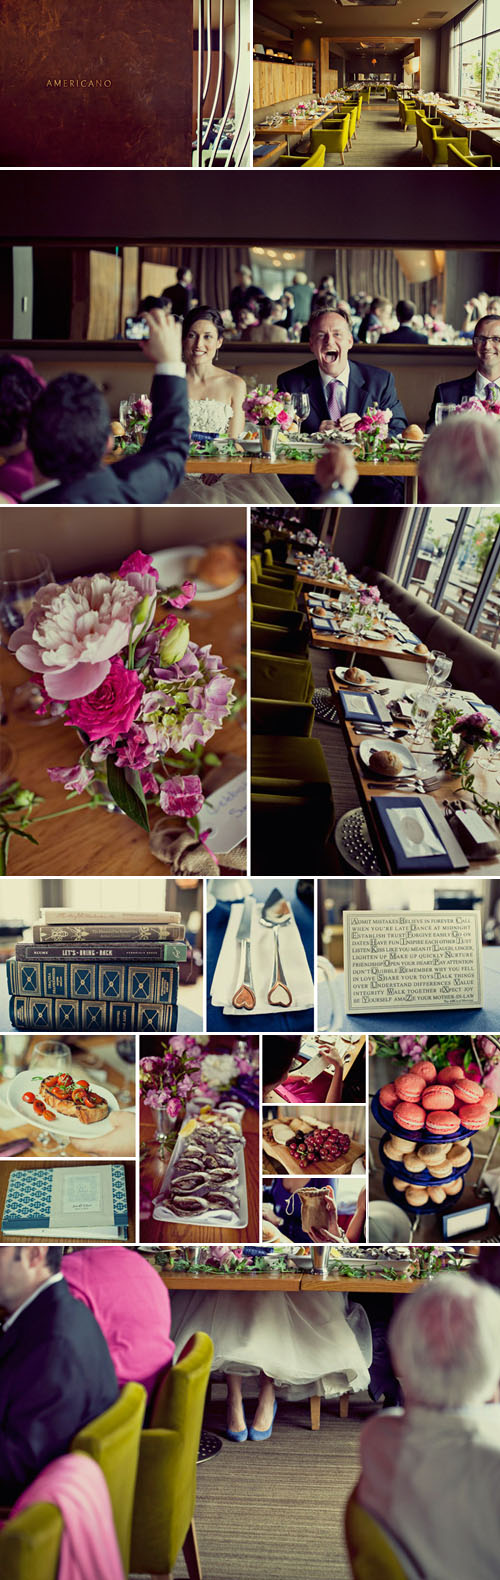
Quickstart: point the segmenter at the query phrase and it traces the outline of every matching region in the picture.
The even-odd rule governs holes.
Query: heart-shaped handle
[[[232,1003],[234,1007],[244,1009],[250,1011],[254,1009],[256,1001],[255,995],[250,988],[243,984],[233,996]]]
[[[267,996],[269,1003],[274,1006],[287,1007],[292,1003],[292,994],[287,986],[281,982],[277,980],[270,989]]]

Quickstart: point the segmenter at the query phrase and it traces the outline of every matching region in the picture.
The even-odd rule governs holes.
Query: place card
[[[348,912],[344,913],[345,1006],[347,1014],[407,1013],[431,1010],[441,1011],[476,1008],[483,1006],[483,980],[481,926],[479,911],[457,911],[419,913],[407,912],[398,913]]]

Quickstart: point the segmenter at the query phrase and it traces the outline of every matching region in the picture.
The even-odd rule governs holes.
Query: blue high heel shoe
[[[232,1431],[228,1428],[226,1428],[226,1436],[229,1441],[238,1444],[244,1443],[248,1438],[249,1434],[245,1416],[244,1414],[245,1426],[241,1431],[236,1432]]]
[[[252,1426],[249,1431],[249,1437],[251,1441],[260,1442],[269,1439],[272,1434],[274,1422],[277,1410],[277,1401],[275,1400],[274,1404],[272,1421],[270,1427],[264,1431],[259,1430]]]

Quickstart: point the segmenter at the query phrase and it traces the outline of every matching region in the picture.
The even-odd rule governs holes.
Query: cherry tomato
[[[89,1089],[89,1085],[88,1081],[84,1080],[79,1080],[76,1084],[76,1086],[80,1088]]]
[[[23,1094],[23,1099],[29,1103],[35,1103],[35,1094],[29,1091]]]
[[[43,1117],[51,1120],[57,1117],[56,1113],[51,1109],[46,1106],[44,1108]]]
[[[43,1102],[34,1099],[33,1107],[36,1114],[40,1116],[44,1114],[45,1110],[45,1106]]]

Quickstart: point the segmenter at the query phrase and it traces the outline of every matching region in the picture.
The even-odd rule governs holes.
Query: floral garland
[[[149,806],[156,806],[169,816],[185,819],[200,839],[198,819],[204,800],[199,772],[206,745],[231,711],[234,681],[223,672],[222,659],[191,641],[188,622],[178,613],[195,597],[196,584],[188,581],[159,593],[158,574],[149,555],[137,551],[124,560],[115,578],[102,574],[76,578],[66,585],[49,584],[37,593],[23,626],[13,634],[8,645],[23,666],[34,673],[43,698],[39,713],[61,718],[64,724],[77,730],[85,745],[77,764],[71,768],[55,766],[48,768],[49,778],[63,784],[70,797],[89,792],[92,804],[102,804],[103,776],[107,798],[138,825],[149,831]]]
[[[472,755],[483,746],[491,742],[497,747],[500,740],[500,733],[483,712],[477,711],[467,714],[460,714],[458,710],[441,706],[437,708],[431,727],[431,735],[441,767],[460,777],[462,788],[472,793],[474,803],[480,811],[493,817],[496,822],[500,822],[500,804],[479,796],[474,788],[474,774],[471,764]]]

